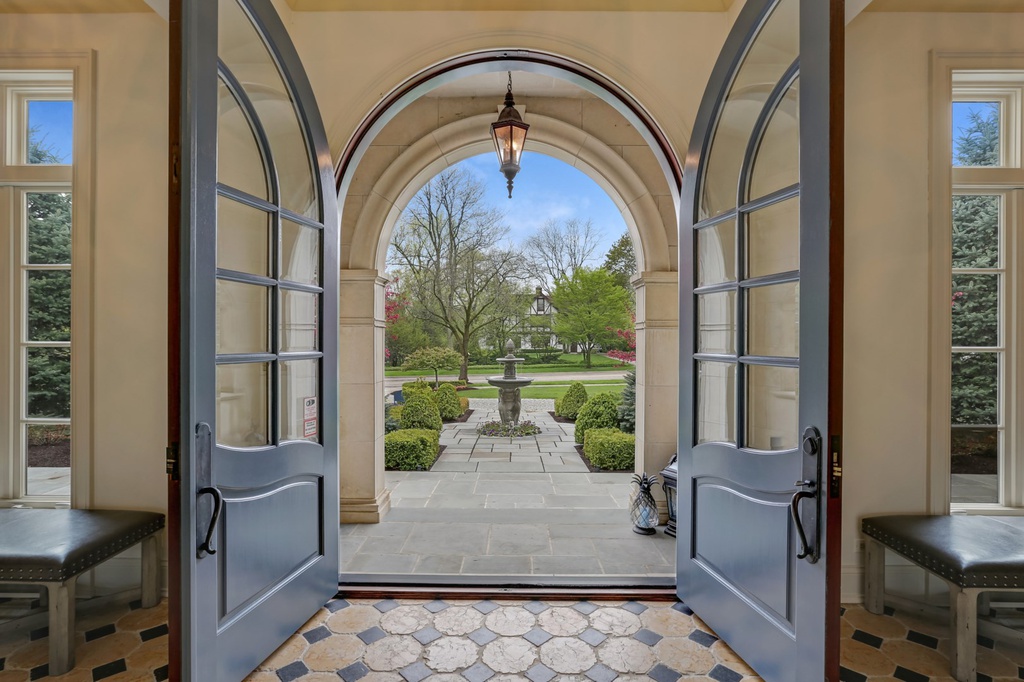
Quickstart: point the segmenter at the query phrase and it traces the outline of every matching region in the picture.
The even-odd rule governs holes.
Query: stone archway
[[[372,138],[360,137],[350,146],[362,148],[345,156],[349,161],[338,177],[343,201],[340,335],[342,522],[378,522],[390,507],[390,497],[384,483],[383,436],[384,261],[392,231],[404,207],[429,179],[449,166],[471,156],[492,150],[488,126],[496,115],[494,98],[425,97],[404,103],[399,97],[384,124],[372,128]],[[533,125],[526,149],[555,157],[586,173],[608,193],[622,214],[632,236],[638,257],[637,298],[637,470],[659,472],[676,449],[678,324],[676,250],[675,246],[677,189],[674,178],[651,145],[626,116],[599,97],[583,92],[578,98],[525,98],[524,117]]]

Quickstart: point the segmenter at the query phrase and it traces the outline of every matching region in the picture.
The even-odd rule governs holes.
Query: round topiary
[[[456,419],[461,416],[463,412],[460,401],[455,389],[451,384],[445,383],[440,386],[436,392],[436,399],[441,419],[447,421]]]
[[[587,430],[593,428],[618,428],[618,405],[619,399],[617,395],[609,393],[600,393],[589,400],[580,408],[575,425],[575,442],[583,445],[585,436]]]
[[[442,423],[439,411],[432,397],[427,394],[417,392],[407,400],[401,413],[400,424],[402,429],[431,429],[439,432],[442,428]]]
[[[576,381],[571,383],[568,389],[557,406],[556,415],[562,417],[569,419],[577,419],[579,411],[588,399],[586,388],[581,382]]]

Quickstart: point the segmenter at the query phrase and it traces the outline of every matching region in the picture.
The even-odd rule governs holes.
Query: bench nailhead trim
[[[959,571],[871,524],[865,520],[862,525],[862,532],[898,552],[919,565],[962,588],[1013,589],[1024,589],[1024,580],[1019,576],[966,572]]]
[[[0,568],[0,581],[45,582],[62,582],[87,570],[116,554],[136,544],[164,527],[164,518],[160,517],[145,526],[136,529],[129,534],[118,538],[69,564],[56,568],[47,568],[35,566]]]

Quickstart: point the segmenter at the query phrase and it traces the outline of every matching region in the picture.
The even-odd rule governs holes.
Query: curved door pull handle
[[[799,511],[799,504],[802,499],[816,499],[816,493],[806,490],[799,490],[793,494],[790,506],[791,513],[800,543],[801,549],[797,556],[798,559],[809,558],[809,563],[815,563],[817,560],[817,554],[808,545],[806,534],[802,522]]]
[[[202,558],[204,554],[212,555],[216,554],[216,550],[212,544],[214,535],[223,507],[223,497],[220,491],[216,487],[209,486],[200,489],[197,494],[197,498],[205,494],[213,495],[214,501],[214,508],[204,542],[199,547],[197,551],[197,557]]]

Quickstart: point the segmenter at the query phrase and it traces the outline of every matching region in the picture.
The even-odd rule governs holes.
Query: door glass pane
[[[319,360],[302,360],[281,363],[281,430],[281,440],[305,440],[313,442],[320,442],[319,403]]]
[[[784,201],[767,207],[747,215],[746,224],[747,246],[746,250],[747,268],[747,277],[751,278],[799,270],[799,197],[793,197]]]
[[[307,284],[320,285],[320,243],[321,231],[301,225],[285,219],[282,223],[281,279]]]
[[[27,105],[27,163],[32,165],[71,164],[73,159],[73,102],[69,100],[28,100]]]
[[[238,202],[223,196],[218,196],[217,234],[217,264],[219,268],[271,277],[271,216],[266,212]]]
[[[269,363],[247,363],[241,364],[218,365],[216,369],[217,395],[216,437],[219,444],[231,447],[256,447],[266,445],[269,441]]]
[[[735,336],[736,332],[736,291],[727,291],[698,296],[698,353],[734,354],[736,350]]]
[[[68,192],[31,192],[26,194],[27,263],[55,265],[71,263],[71,209],[72,195]]]
[[[955,352],[952,356],[951,379],[951,419],[953,425],[999,425],[999,375],[1000,353],[991,352],[987,353]]]
[[[735,401],[736,387],[736,365],[731,363],[710,362],[698,361],[697,366],[698,385],[697,390],[697,443],[715,442],[736,443]]]
[[[71,424],[25,425],[26,483],[26,493],[31,496],[46,495],[70,497],[71,435]]]
[[[957,195],[953,196],[952,234],[953,268],[987,268],[1000,266],[1000,219],[1001,197],[997,195]]]
[[[793,64],[799,52],[799,32],[798,28],[799,2],[795,0],[781,0],[755,39],[736,76],[721,112],[704,170],[700,199],[699,220],[711,218],[737,206],[739,176],[746,149],[756,122],[770,94],[787,69]]]
[[[26,333],[27,341],[69,341],[71,337],[71,270],[44,271],[31,270],[26,273],[27,284]]]
[[[798,384],[799,372],[797,368],[747,365],[746,447],[759,450],[783,450],[795,448],[798,441]]]
[[[219,0],[218,54],[243,87],[251,101],[269,141],[280,187],[280,205],[297,213],[320,220],[319,200],[316,194],[311,158],[291,95],[275,62],[253,24],[235,0]]]
[[[318,342],[319,296],[315,294],[286,290],[282,290],[280,314],[281,326],[280,350],[284,352],[313,351],[318,349]]]
[[[270,303],[269,291],[267,287],[218,279],[217,284],[217,354],[240,353],[254,353],[269,352],[270,346],[269,307]]]
[[[789,282],[781,284],[751,288],[747,290],[747,354],[760,356],[799,357],[799,282]]]
[[[773,114],[763,136],[755,158],[751,176],[748,200],[756,199],[799,182],[799,80],[797,79],[788,89]]]
[[[707,228],[697,231],[698,287],[727,282],[736,281],[736,221],[732,220]]]
[[[952,345],[965,347],[999,346],[999,296],[1001,274],[955,274],[953,278],[952,309]]]
[[[265,200],[269,200],[268,183],[264,160],[251,126],[240,104],[222,79],[218,79],[218,146],[217,177],[219,182]]]
[[[998,101],[980,101],[969,102],[959,101],[952,104],[952,145],[954,166],[1001,166],[1001,132],[1000,127],[1001,107]]]
[[[67,347],[26,348],[26,418],[71,418],[70,408],[71,349]]]

